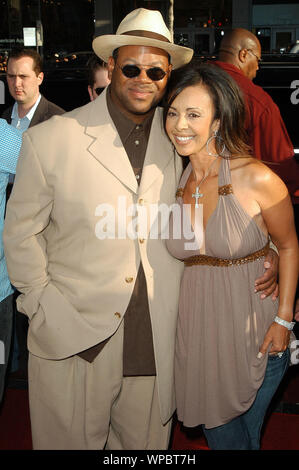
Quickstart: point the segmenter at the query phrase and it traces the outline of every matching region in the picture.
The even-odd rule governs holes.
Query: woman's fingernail
[[[265,269],[266,268],[270,268],[270,266],[271,266],[269,262],[266,261],[264,264]]]
[[[267,298],[266,297],[266,295],[265,294],[261,294],[261,299]]]

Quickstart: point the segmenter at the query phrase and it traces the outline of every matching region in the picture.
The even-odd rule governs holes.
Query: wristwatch
[[[285,327],[290,331],[293,330],[295,323],[296,322],[289,322],[283,319],[282,319],[278,316],[277,315],[273,321]]]

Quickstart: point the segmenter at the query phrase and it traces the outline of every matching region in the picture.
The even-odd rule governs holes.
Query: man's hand
[[[277,254],[274,250],[270,248],[268,254],[266,255],[264,265],[265,269],[265,273],[259,278],[255,282],[255,292],[261,292],[261,299],[265,298],[272,294],[272,299],[274,300],[278,297],[279,291],[279,287],[277,283],[278,267],[278,262],[279,258]]]

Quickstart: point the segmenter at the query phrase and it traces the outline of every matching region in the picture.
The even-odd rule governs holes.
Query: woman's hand
[[[265,258],[264,264],[265,270],[264,274],[256,280],[255,284],[255,288],[256,292],[261,292],[261,297],[262,299],[272,294],[272,299],[274,300],[278,297],[279,291],[279,287],[277,283],[278,269],[278,264],[279,258],[277,254],[274,250],[270,248],[268,253]]]
[[[269,346],[271,345],[269,350],[269,354],[276,354],[285,351],[289,344],[290,335],[290,331],[285,327],[275,322],[273,322],[270,326],[264,338],[264,341],[259,351],[258,358],[262,357],[267,351]]]

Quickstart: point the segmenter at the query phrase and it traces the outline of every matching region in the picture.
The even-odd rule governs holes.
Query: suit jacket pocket
[[[44,288],[39,300],[39,307],[36,314],[32,318],[30,322],[28,338],[28,347],[31,353],[40,357],[48,359],[62,359],[69,357],[98,343],[100,339],[100,332],[98,332],[92,327],[59,290],[54,284],[50,283]]]

